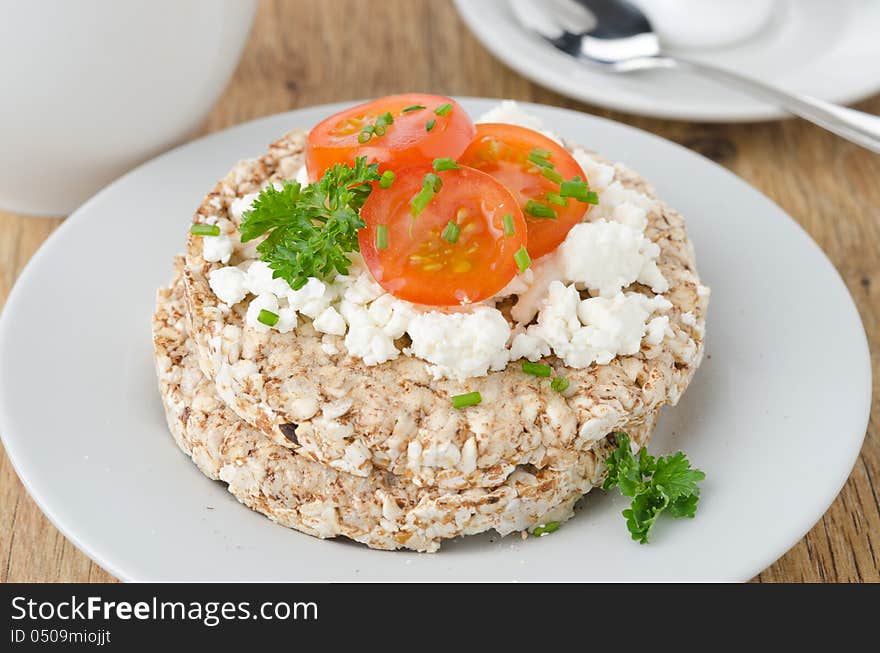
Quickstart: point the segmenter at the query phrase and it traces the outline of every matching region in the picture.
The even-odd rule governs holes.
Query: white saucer
[[[173,255],[182,250],[191,215],[203,196],[239,158],[261,154],[268,143],[292,127],[308,127],[342,107],[334,104],[273,116],[209,136],[161,156],[115,182],[85,204],[59,228],[26,266],[0,318],[0,432],[9,457],[26,487],[53,523],[85,553],[113,574],[128,580],[302,580],[306,581],[407,580],[565,581],[586,580],[745,580],[758,573],[800,539],[828,508],[849,474],[865,435],[871,395],[871,372],[865,335],[856,309],[840,277],[816,245],[780,208],[723,168],[679,146],[639,130],[577,112],[535,105],[526,106],[562,135],[631,165],[654,183],[660,196],[684,213],[696,247],[701,276],[712,288],[706,359],[680,405],[666,409],[650,448],[661,453],[683,449],[707,475],[696,520],[662,520],[650,545],[632,543],[620,513],[627,501],[618,496],[590,493],[577,516],[548,538],[482,536],[448,542],[438,555],[380,552],[341,540],[323,541],[283,528],[240,505],[221,484],[205,479],[169,436],[156,386],[149,330],[155,290],[170,280]],[[492,100],[464,100],[464,107],[475,116],[494,105]]]
[[[505,64],[536,83],[569,97],[599,106],[652,117],[711,122],[742,122],[782,118],[788,114],[711,81],[680,72],[652,71],[621,76],[598,72],[556,50],[539,37],[529,32],[516,21],[507,0],[455,0],[456,6],[468,26],[487,49]],[[748,40],[719,50],[680,52],[691,58],[731,69],[791,91],[809,94],[832,102],[848,104],[880,92],[880,2],[868,0],[780,0],[776,14],[763,31]]]

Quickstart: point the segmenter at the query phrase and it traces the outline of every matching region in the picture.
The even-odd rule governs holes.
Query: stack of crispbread
[[[335,351],[304,317],[293,332],[261,332],[245,327],[244,307],[224,305],[211,291],[207,275],[220,264],[204,261],[200,239],[190,235],[185,256],[177,258],[171,287],[159,291],[153,327],[157,371],[170,429],[176,441],[206,476],[226,482],[231,493],[244,504],[283,525],[324,539],[341,535],[380,549],[438,550],[442,539],[496,529],[501,535],[570,517],[575,502],[603,479],[605,457],[615,447],[614,432],[625,431],[637,447],[646,444],[663,404],[678,402],[701,359],[707,297],[697,276],[693,252],[681,215],[657,200],[648,214],[647,237],[660,246],[659,267],[670,285],[669,338],[606,364],[566,370],[572,389],[560,394],[538,379],[525,378],[514,366],[463,383],[434,378],[423,361],[405,356],[372,367],[348,355],[342,345]],[[201,223],[208,215],[237,223],[232,202],[270,183],[293,178],[302,165],[305,131],[293,131],[272,144],[264,156],[240,162],[205,198],[195,217]],[[484,403],[465,410],[454,409],[448,397],[464,390],[480,390]],[[626,167],[615,166],[616,180],[653,198],[652,189]],[[253,247],[236,241],[231,265],[256,257]]]

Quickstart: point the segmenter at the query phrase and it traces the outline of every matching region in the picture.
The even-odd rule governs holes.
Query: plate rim
[[[873,392],[873,373],[867,336],[858,306],[838,270],[807,230],[769,197],[725,167],[675,142],[653,133],[618,121],[569,108],[517,100],[526,109],[566,113],[577,119],[612,124],[636,135],[672,147],[698,159],[741,185],[744,191],[751,191],[773,205],[815,248],[832,272],[854,311],[861,334],[860,343],[863,354],[865,383],[859,386],[865,388],[863,425],[860,437],[851,439],[848,470],[837,486],[826,491],[823,511],[779,552],[769,553],[751,565],[744,564],[750,575],[726,578],[733,581],[744,581],[755,576],[781,557],[804,537],[825,515],[849,479],[863,447],[870,416]],[[128,171],[97,192],[73,212],[40,246],[27,262],[15,280],[0,314],[0,348],[6,341],[12,320],[9,316],[14,310],[26,281],[66,233],[88,215],[90,208],[119,185],[145,168],[186,149],[201,147],[215,139],[219,140],[230,131],[247,129],[284,118],[295,120],[296,115],[304,111],[333,111],[360,101],[347,101],[305,106],[288,111],[263,116],[216,131],[168,150]],[[15,445],[10,447],[10,419],[4,412],[6,403],[0,400],[0,438],[12,467],[30,496],[50,522],[88,558],[121,580],[139,582],[147,580],[128,573],[115,561],[112,553],[99,555],[93,546],[87,545],[74,526],[68,524],[47,503],[45,497],[34,491],[34,484],[21,471],[24,456]],[[452,96],[460,102],[499,102],[498,98],[471,96]]]

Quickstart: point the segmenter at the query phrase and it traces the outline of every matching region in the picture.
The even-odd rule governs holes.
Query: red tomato
[[[535,131],[510,124],[485,123],[477,125],[475,138],[459,159],[460,163],[477,169],[491,175],[509,189],[518,200],[528,224],[528,253],[535,259],[555,249],[565,238],[569,230],[583,219],[589,205],[571,198],[560,198],[558,194],[560,189],[559,176],[567,182],[577,176],[587,182],[584,172],[572,156],[557,143]],[[552,210],[556,217],[537,217],[530,214],[526,207],[530,199]],[[554,166],[545,173],[544,166],[533,163],[528,157],[535,150],[547,156],[545,160]],[[548,199],[548,193],[558,202],[564,202],[564,207]]]
[[[310,180],[314,181],[321,177],[324,171],[337,163],[353,164],[356,157],[366,156],[369,163],[378,162],[381,170],[388,168],[394,170],[431,161],[436,158],[448,157],[455,159],[462,153],[474,137],[475,131],[473,123],[465,111],[454,100],[441,96],[421,94],[406,94],[386,97],[365,103],[331,116],[314,127],[307,137],[306,162]],[[393,120],[392,124],[382,124],[381,118],[389,112]]]
[[[421,304],[447,306],[483,300],[496,294],[514,277],[518,268],[514,255],[527,241],[526,223],[515,199],[507,189],[490,176],[466,167],[435,173],[429,164],[399,170],[392,185],[387,190],[376,185],[359,213],[367,226],[359,232],[360,249],[368,267],[379,284],[390,293],[402,299]],[[432,172],[442,180],[442,186],[435,194],[426,194],[430,200],[418,215],[413,216],[413,200],[422,196],[426,178]]]

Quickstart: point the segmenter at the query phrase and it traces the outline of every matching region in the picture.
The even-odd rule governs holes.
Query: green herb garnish
[[[375,234],[376,242],[376,248],[380,250],[388,249],[388,230],[386,225],[381,224],[377,226]]]
[[[372,190],[370,183],[380,179],[377,164],[366,164],[366,157],[359,157],[353,167],[345,164],[337,164],[326,171],[319,182],[303,187],[295,182],[286,181],[280,191],[270,184],[260,192],[251,209],[243,214],[243,221],[239,227],[242,243],[269,234],[257,247],[262,259],[273,271],[273,277],[282,278],[295,290],[304,286],[310,276],[327,280],[336,274],[346,274],[352,265],[347,253],[359,251],[357,232],[366,225],[357,213]]]
[[[431,119],[426,123],[425,127],[426,131],[431,132],[434,127],[436,123],[436,119]]]
[[[530,257],[525,247],[526,246],[521,246],[514,255],[514,259],[520,271],[523,272],[529,268],[531,261]]]
[[[476,391],[463,394],[452,396],[452,404],[454,408],[459,409],[480,404],[482,400],[481,393]]]
[[[422,110],[426,109],[426,106],[422,105],[410,105],[410,106],[403,108],[401,112],[403,113],[407,113],[415,111]]]
[[[442,188],[442,180],[438,175],[431,173],[427,173],[424,178],[422,187],[418,194],[412,198],[410,205],[412,217],[417,217],[427,206],[433,198],[436,193]]]
[[[452,110],[452,105],[449,103],[444,103],[436,108],[434,111],[435,114],[439,116],[445,116],[449,114]]]
[[[433,170],[438,171],[454,170],[459,169],[459,164],[452,158],[445,157],[443,158],[437,158],[433,160]]]
[[[570,383],[568,379],[564,377],[557,377],[552,380],[551,385],[551,389],[555,391],[560,393],[565,391],[569,387]]]
[[[562,183],[563,179],[562,175],[550,167],[541,167],[541,174],[546,178],[555,183],[560,184]]]
[[[384,189],[386,189],[390,187],[395,179],[396,176],[394,172],[387,169],[381,176],[379,180],[379,186]]]
[[[538,537],[542,537],[554,532],[559,529],[560,523],[556,521],[552,521],[538,526],[532,530],[532,535]]]
[[[442,238],[451,243],[456,243],[459,237],[461,231],[461,227],[453,221],[449,221],[442,233]]]
[[[643,544],[648,542],[650,533],[659,515],[666,510],[673,518],[694,517],[699,499],[699,489],[697,484],[705,478],[704,472],[692,468],[685,454],[680,451],[672,455],[656,458],[647,453],[646,447],[641,449],[637,457],[632,454],[629,437],[625,434],[618,432],[614,434],[618,448],[605,460],[608,471],[602,488],[607,490],[617,487],[623,495],[632,498],[631,507],[622,512],[633,540]]]
[[[569,181],[563,181],[560,185],[560,195],[563,197],[570,197],[585,203],[598,204],[598,195],[589,189],[589,185],[577,177],[573,180]]]
[[[564,207],[567,206],[567,200],[559,194],[551,192],[547,192],[545,195],[548,201],[552,204]]]
[[[275,313],[265,309],[261,309],[256,319],[261,323],[270,327],[275,326],[279,320],[279,315]]]
[[[504,231],[505,235],[509,236],[515,234],[515,226],[512,214],[505,214],[502,219]]]
[[[525,212],[534,217],[544,219],[557,219],[557,214],[551,207],[532,200],[528,200],[524,209]]]
[[[541,377],[550,377],[552,373],[552,369],[549,365],[527,361],[522,361],[522,371],[528,374]]]
[[[219,226],[201,223],[192,224],[190,231],[191,235],[204,236],[219,236],[221,232]]]

